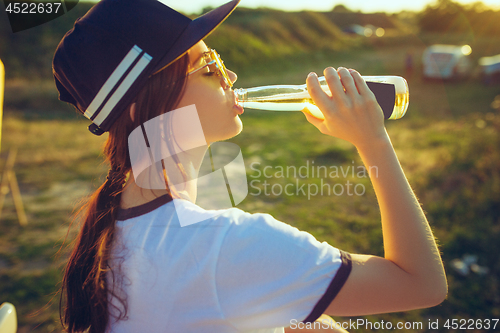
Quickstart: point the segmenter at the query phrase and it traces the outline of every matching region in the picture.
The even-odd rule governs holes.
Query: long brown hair
[[[113,124],[104,147],[104,153],[110,169],[106,180],[89,199],[86,205],[80,210],[83,224],[78,235],[63,277],[60,307],[60,316],[63,327],[70,333],[87,331],[91,333],[104,333],[109,321],[109,307],[108,298],[111,294],[121,302],[118,319],[126,318],[126,299],[119,297],[112,288],[108,288],[106,276],[108,273],[113,278],[113,273],[108,265],[115,231],[115,222],[126,177],[131,168],[131,164],[127,142],[128,137],[133,130],[147,121],[163,113],[175,108],[183,94],[189,61],[187,54],[150,78],[135,100],[136,110],[134,121],[131,120],[128,110],[124,111],[118,120]]]

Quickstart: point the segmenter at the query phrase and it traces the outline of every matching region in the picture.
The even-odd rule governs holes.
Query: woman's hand
[[[385,130],[383,113],[376,100],[375,96],[359,73],[354,70],[348,70],[345,68],[339,68],[338,71],[331,67],[324,69],[324,74],[329,88],[331,92],[331,96],[324,92],[319,83],[316,73],[310,73],[306,80],[308,90],[313,100],[325,116],[324,121],[314,117],[304,112],[308,121],[316,127],[324,134],[343,139],[352,143],[357,147],[366,145],[378,139],[387,139],[387,134]]]
[[[432,232],[424,213],[403,172],[384,126],[383,113],[373,94],[358,72],[341,68],[337,71],[328,67],[324,72],[331,93],[331,97],[322,90],[315,74],[309,75],[307,79],[308,90],[315,103],[325,116],[325,121],[306,115],[307,119],[323,133],[349,141],[355,145],[367,170],[376,170],[370,176],[380,209],[384,247],[384,258],[368,255],[352,254],[352,270],[345,284],[326,310],[326,314],[336,316],[357,316],[400,311],[405,311],[437,305],[445,299],[447,292],[447,281],[440,255]]]

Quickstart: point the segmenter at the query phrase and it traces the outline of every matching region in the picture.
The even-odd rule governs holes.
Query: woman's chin
[[[237,127],[235,133],[232,137],[236,136],[242,132],[243,128],[243,124],[239,116],[237,116],[236,119],[236,123]]]
[[[242,132],[243,126],[241,119],[237,116],[236,116],[233,123],[229,126],[224,128],[224,130],[219,132],[216,140],[212,140],[209,142],[222,141],[227,140],[232,138],[236,136]]]

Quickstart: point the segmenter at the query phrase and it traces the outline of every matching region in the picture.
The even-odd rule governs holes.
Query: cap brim
[[[240,1],[241,0],[233,0],[195,19],[190,23],[172,46],[170,50],[154,68],[154,73],[158,72],[172,63],[183,55],[192,47],[207,36],[219,26],[234,10]]]

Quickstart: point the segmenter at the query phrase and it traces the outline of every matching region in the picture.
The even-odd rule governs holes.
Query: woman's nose
[[[233,84],[236,82],[237,78],[237,74],[234,72],[230,70],[227,70],[228,74],[230,79]]]

